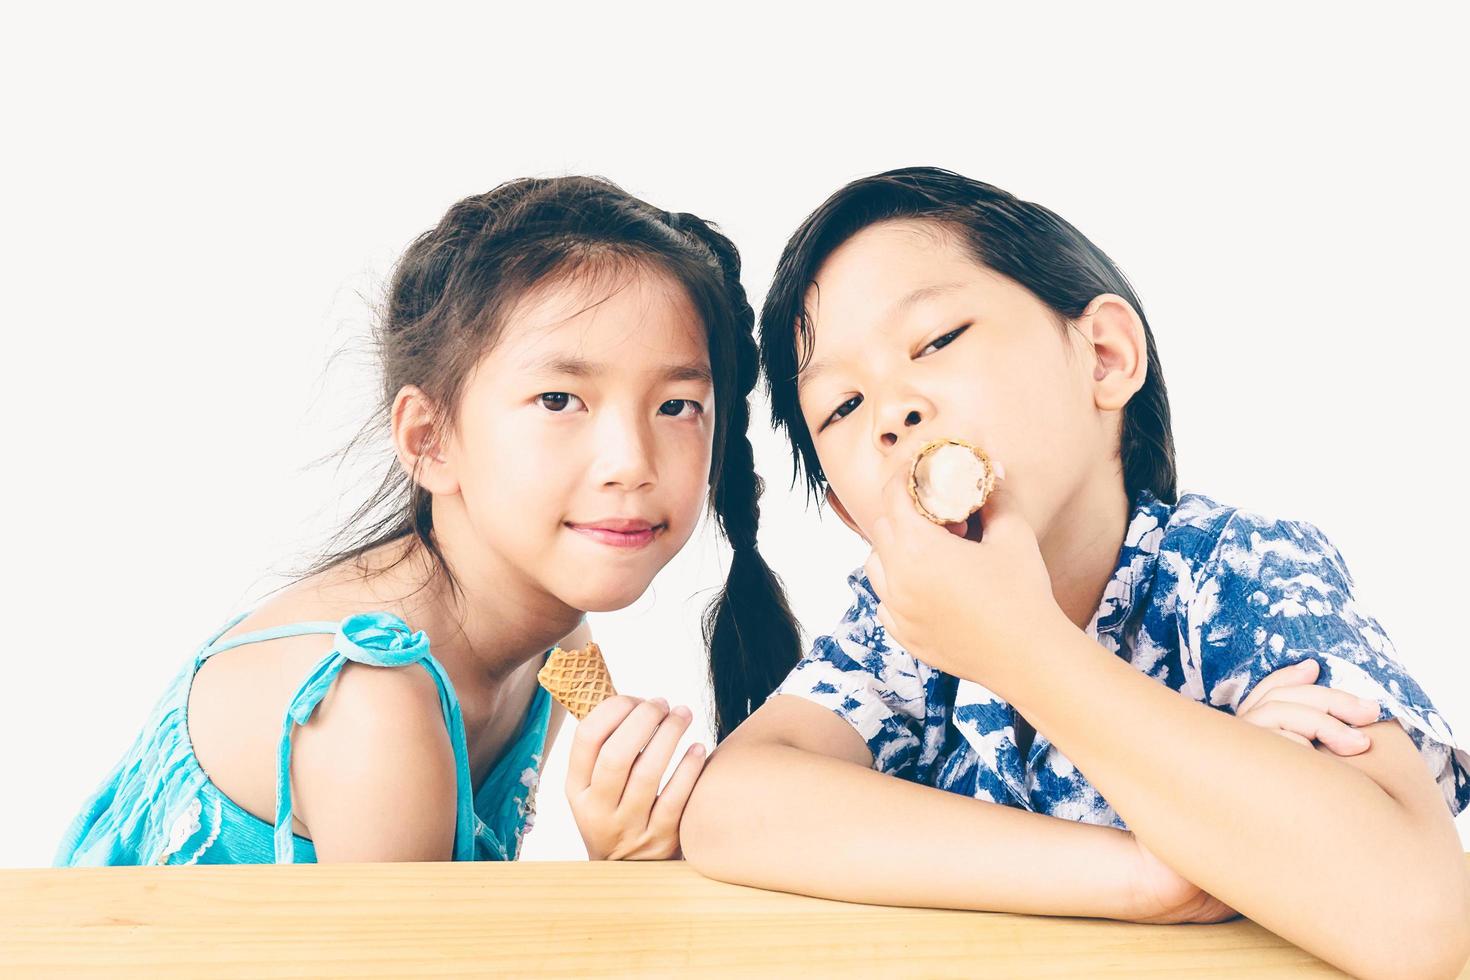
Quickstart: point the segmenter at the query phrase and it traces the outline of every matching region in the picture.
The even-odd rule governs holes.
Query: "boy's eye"
[[[689,399],[672,399],[663,403],[659,408],[659,414],[670,417],[691,417],[700,413],[704,410],[701,404]]]
[[[856,395],[839,405],[829,418],[823,423],[822,428],[823,429],[848,415],[858,407],[862,400],[862,395]]]
[[[583,405],[582,400],[576,396],[565,392],[549,392],[538,395],[538,400],[543,407],[552,412],[557,413],[565,412],[570,407]]]
[[[920,352],[921,356],[944,347],[950,344],[968,329],[969,325],[967,324],[937,338],[927,346]]]

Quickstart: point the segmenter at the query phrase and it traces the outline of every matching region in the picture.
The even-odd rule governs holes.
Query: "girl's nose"
[[[600,434],[593,475],[600,485],[631,490],[650,485],[657,481],[651,434],[644,431],[644,427],[634,424],[608,426],[606,431]]]

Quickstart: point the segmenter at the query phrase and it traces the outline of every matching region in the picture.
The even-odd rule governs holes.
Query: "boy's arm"
[[[1101,648],[1074,629],[1048,635],[1014,658],[1032,669],[1010,672],[1005,686],[1013,705],[1089,778],[1147,848],[1186,878],[1279,935],[1355,974],[1367,976],[1450,976],[1470,952],[1470,885],[1460,844],[1443,799],[1414,745],[1396,720],[1364,727],[1373,747],[1359,756],[1337,757],[1321,747],[1314,752],[1172,691]]]
[[[685,856],[701,873],[724,881],[855,902],[1129,919],[1141,912],[1130,891],[1138,865],[1138,851],[1129,834],[1113,828],[1081,824],[941,791],[873,771],[870,750],[850,725],[825,708],[793,695],[770,699],[713,753],[684,813],[680,831]]]

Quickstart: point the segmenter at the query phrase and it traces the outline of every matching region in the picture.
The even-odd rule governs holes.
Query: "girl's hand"
[[[1315,742],[1320,742],[1338,756],[1361,754],[1371,746],[1371,739],[1367,734],[1351,726],[1372,724],[1378,720],[1381,708],[1377,702],[1359,698],[1346,692],[1314,684],[1320,669],[1316,660],[1309,658],[1291,666],[1277,670],[1262,680],[1236,710],[1237,716],[1253,724],[1276,731],[1284,737],[1309,747]]]
[[[1310,748],[1316,740],[1338,755],[1355,755],[1367,750],[1371,744],[1370,737],[1350,725],[1368,725],[1378,720],[1379,705],[1339,690],[1318,686],[1314,683],[1320,668],[1316,660],[1309,659],[1275,671],[1262,680],[1237,709],[1236,716]],[[1239,914],[1174,871],[1134,837],[1140,860],[1133,888],[1140,911],[1129,920],[1146,923],[1205,923],[1222,921]]]
[[[600,704],[577,727],[570,756],[566,788],[573,815],[591,860],[660,860],[680,857],[678,829],[682,813],[705,761],[705,746],[695,743],[685,753],[661,794],[658,787],[679,741],[692,720],[692,712],[682,706],[670,710],[666,699],[645,700],[617,695]]]
[[[962,525],[936,526],[917,512],[908,491],[908,469],[905,465],[884,488],[884,508],[870,530],[873,552],[864,568],[880,603],[876,615],[881,625],[910,653],[939,670],[986,685],[1004,696],[1003,673],[1026,659],[1019,653],[1056,629],[1075,629],[1057,605],[1035,535],[1002,479],[978,516],[984,531],[979,542],[965,539]]]

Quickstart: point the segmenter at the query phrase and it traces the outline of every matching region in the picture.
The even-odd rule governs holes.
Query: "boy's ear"
[[[837,495],[829,486],[825,492],[826,502],[848,528],[861,537],[867,543],[871,544],[864,533],[853,519]]]
[[[1135,393],[1142,387],[1147,375],[1147,348],[1143,322],[1130,303],[1117,294],[1101,294],[1092,300],[1074,325],[1090,345],[1094,356],[1091,371],[1094,403],[1100,411],[1121,411]]]
[[[416,386],[406,385],[395,396],[391,414],[392,436],[398,461],[410,478],[432,494],[447,495],[458,493],[459,486],[452,464],[436,431],[437,409],[432,399]]]

